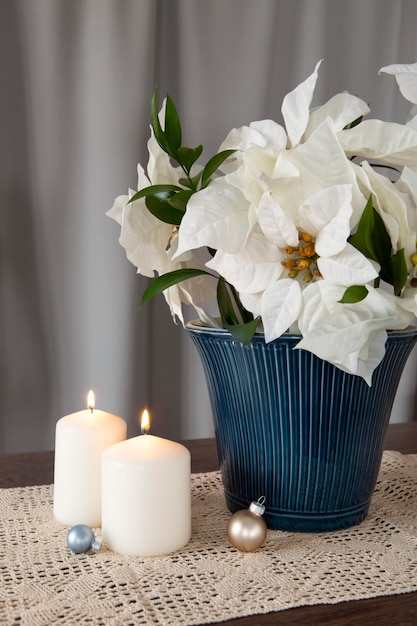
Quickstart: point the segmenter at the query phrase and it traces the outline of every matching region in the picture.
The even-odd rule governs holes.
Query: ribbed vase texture
[[[244,346],[226,331],[189,325],[187,329],[199,352],[206,376],[212,409],[226,503],[232,513],[247,506],[264,494],[266,498],[265,520],[269,528],[305,532],[337,530],[357,524],[366,517],[380,466],[385,435],[398,385],[404,366],[417,339],[417,329],[389,333],[385,357],[374,373],[371,388],[361,378],[344,372],[306,351],[293,349],[301,337],[287,334],[266,345],[262,334],[257,334],[249,346]]]

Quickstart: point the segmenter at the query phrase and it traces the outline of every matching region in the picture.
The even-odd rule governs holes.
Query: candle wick
[[[93,413],[93,408],[94,407],[90,406],[90,411],[92,415]]]

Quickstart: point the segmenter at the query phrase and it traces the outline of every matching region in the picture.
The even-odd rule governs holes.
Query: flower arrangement
[[[281,110],[285,127],[267,118],[230,131],[217,152],[204,166],[198,164],[203,147],[189,148],[183,144],[180,120],[173,101],[167,96],[159,113],[156,92],[152,100],[147,172],[138,164],[138,190],[118,197],[108,214],[121,225],[120,243],[140,274],[153,278],[142,297],[142,303],[163,292],[173,317],[184,323],[182,304],[191,304],[204,324],[226,328],[247,345],[256,331],[263,330],[268,343],[288,331],[301,334],[297,348],[307,350],[345,371],[362,377],[371,385],[372,373],[384,355],[387,330],[403,329],[412,324],[417,312],[417,114],[404,125],[365,118],[371,111],[363,99],[341,92],[320,106],[310,109],[321,61],[309,77],[284,97]],[[379,71],[395,76],[403,97],[417,104],[417,63],[384,67]]]

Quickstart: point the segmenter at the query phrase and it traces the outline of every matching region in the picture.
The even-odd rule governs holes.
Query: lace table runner
[[[302,605],[338,602],[413,591],[417,591],[417,455],[402,455],[397,452],[385,452],[368,520],[351,529],[331,533],[305,534],[270,531],[263,547],[252,553],[240,553],[228,543],[225,527],[230,516],[224,505],[219,472],[197,474],[192,477],[193,511],[193,532],[191,541],[184,549],[168,556],[153,558],[125,557],[112,552],[103,546],[99,552],[75,555],[66,546],[67,529],[52,517],[52,485],[0,490],[0,624],[27,626],[78,625],[110,626],[149,625],[178,626],[208,623],[247,615],[281,610]]]

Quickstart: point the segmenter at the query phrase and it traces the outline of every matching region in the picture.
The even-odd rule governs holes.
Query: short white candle
[[[181,444],[162,438],[147,434],[143,434],[110,447],[103,453],[102,476],[102,534],[104,543],[111,549],[121,554],[146,557],[171,553],[185,546],[191,537],[191,459],[189,451]],[[142,431],[148,429],[142,425]]]
[[[108,447],[126,438],[127,426],[125,421],[118,416],[94,408],[94,394],[90,391],[87,402],[87,409],[63,417],[57,422],[55,436],[54,493],[54,501],[53,510],[55,518],[62,523],[68,525],[85,524],[93,528],[101,526],[101,460],[103,451]]]

